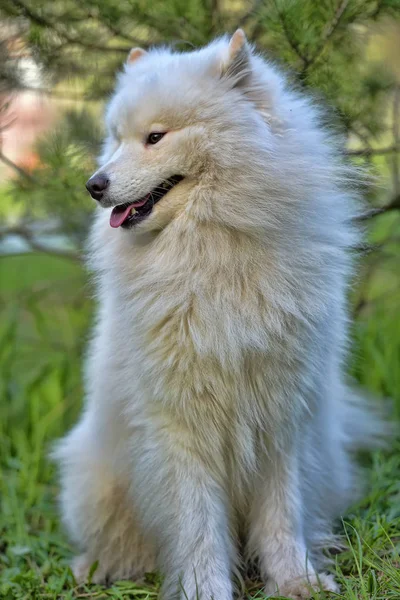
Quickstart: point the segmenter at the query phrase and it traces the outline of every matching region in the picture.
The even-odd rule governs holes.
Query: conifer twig
[[[358,149],[350,149],[345,152],[349,156],[353,156],[368,157],[374,155],[383,155],[388,154],[395,153],[400,151],[400,146],[394,145],[382,148],[377,148],[369,147]]]
[[[24,178],[32,182],[34,181],[34,180],[33,176],[11,160],[0,151],[0,161],[2,162],[11,168]]]
[[[349,0],[342,0],[338,5],[334,15],[332,19],[326,26],[322,36],[320,44],[313,56],[305,59],[305,65],[302,72],[303,78],[309,68],[315,63],[326,47],[330,39],[335,32],[347,7]]]
[[[302,61],[304,66],[303,67],[303,71],[308,60],[302,52],[299,44],[296,39],[292,36],[287,24],[285,16],[279,9],[277,5],[276,0],[274,0],[274,4],[282,26],[286,38],[289,44],[292,49]]]
[[[32,10],[26,3],[21,0],[13,0],[15,6],[19,8],[23,16],[28,18],[38,25],[45,28],[51,29],[58,35],[72,45],[77,45],[85,48],[91,50],[126,53],[129,51],[130,47],[110,46],[100,45],[94,42],[87,42],[80,37],[76,37],[72,36],[67,32],[59,27],[56,23]]]
[[[22,224],[3,228],[0,231],[0,239],[4,238],[10,235],[16,235],[23,239],[29,246],[32,250],[43,253],[72,260],[76,262],[80,262],[81,258],[78,252],[71,251],[67,251],[45,245],[38,241],[33,233],[27,227]]]

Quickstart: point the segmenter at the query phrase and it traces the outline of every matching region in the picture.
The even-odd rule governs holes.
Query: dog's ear
[[[230,81],[234,87],[243,84],[250,74],[251,71],[250,66],[251,53],[244,31],[238,28],[231,38],[226,52],[223,57],[221,68],[221,77]]]
[[[242,29],[238,29],[231,38],[220,63],[220,77],[228,82],[231,88],[239,88],[244,97],[250,100],[263,118],[274,131],[280,131],[283,125],[273,108],[282,86],[280,77],[271,67],[266,75],[265,65],[260,69],[262,61],[257,55],[252,55],[252,49]]]
[[[147,51],[139,47],[137,47],[131,49],[128,55],[126,62],[128,65],[133,63],[140,59],[142,57],[147,54]]]

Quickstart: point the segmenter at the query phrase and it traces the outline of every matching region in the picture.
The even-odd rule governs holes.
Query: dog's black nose
[[[103,174],[97,174],[92,177],[87,181],[86,186],[87,189],[91,195],[95,200],[101,200],[105,191],[109,185],[109,180],[107,176]]]

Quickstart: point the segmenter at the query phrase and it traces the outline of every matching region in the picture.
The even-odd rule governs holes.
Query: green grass
[[[68,565],[73,551],[60,525],[56,507],[57,485],[53,466],[47,458],[52,441],[60,436],[76,419],[82,403],[81,364],[91,313],[90,289],[79,266],[65,260],[46,256],[34,255],[0,259],[1,298],[0,351],[1,372],[0,431],[0,599],[68,599],[77,598],[148,599],[157,597],[158,579],[150,574],[145,583],[120,582],[107,589],[95,585],[77,586]],[[369,484],[365,499],[347,514],[342,529],[349,542],[349,549],[335,556],[335,569],[343,591],[337,598],[349,600],[400,600],[400,445],[396,442],[390,450],[367,458]],[[354,359],[351,366],[352,375],[372,391],[393,398],[395,414],[400,418],[400,321],[395,303],[378,302],[367,306],[354,328]],[[247,598],[263,598],[257,585],[249,583]],[[324,593],[314,597],[323,600]]]

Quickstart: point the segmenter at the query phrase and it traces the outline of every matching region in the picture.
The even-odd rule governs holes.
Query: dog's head
[[[100,161],[100,167],[87,183],[87,187],[92,196],[103,208],[111,208],[110,223],[112,227],[151,229],[162,228],[186,207],[191,190],[201,182],[204,189],[218,186],[218,180],[238,178],[250,175],[243,171],[243,165],[258,159],[250,156],[254,148],[254,135],[268,145],[269,131],[261,115],[268,100],[261,85],[258,90],[252,75],[259,58],[253,55],[242,30],[238,30],[231,39],[223,38],[198,51],[186,53],[175,53],[166,49],[146,51],[138,48],[131,50],[124,71],[120,76],[115,94],[109,105],[106,119],[108,134]]]

